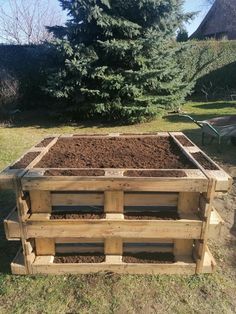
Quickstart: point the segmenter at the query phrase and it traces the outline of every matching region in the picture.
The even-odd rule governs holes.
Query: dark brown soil
[[[201,152],[196,152],[198,153],[193,153],[192,155],[199,163],[204,169],[209,170],[219,170],[219,168],[217,167],[204,156]]]
[[[174,256],[172,253],[150,253],[142,252],[140,253],[125,253],[122,258],[122,261],[126,263],[170,263],[175,263]]]
[[[194,146],[186,137],[179,135],[180,136],[175,136],[182,145],[186,147],[190,147]]]
[[[25,155],[24,155],[22,159],[21,159],[12,166],[9,168],[14,169],[22,169],[27,167],[40,153],[41,152],[30,152]]]
[[[150,137],[120,138],[116,137],[112,138],[80,138],[73,137],[69,138],[60,138],[57,142],[42,159],[36,166],[40,168],[128,168],[161,169],[196,169],[196,167],[181,151],[171,138],[165,137]]]
[[[44,174],[44,176],[103,176],[105,175],[105,171],[101,170],[65,170],[53,169],[49,169],[51,170],[47,170]]]
[[[131,177],[186,177],[186,176],[185,172],[181,171],[162,171],[154,170],[150,171],[146,170],[142,171],[142,170],[131,170],[124,172],[124,176]]]
[[[74,137],[85,137],[89,136],[98,137],[107,136],[110,134],[98,134],[94,133],[96,134],[73,134]]]
[[[153,135],[157,135],[157,133],[155,132],[147,132],[145,133],[123,133],[119,135],[122,136],[141,136],[146,135],[144,136]]]
[[[35,146],[36,147],[46,147],[54,138],[55,137],[51,137],[43,139],[40,143]]]
[[[147,212],[139,212],[125,213],[124,218],[130,220],[176,220],[180,219],[180,218],[177,212],[156,212],[158,213],[153,212],[149,212],[145,211]]]
[[[54,258],[54,263],[101,263],[105,261],[105,256],[104,254],[96,253],[82,253],[80,254],[57,254]]]
[[[58,213],[58,212],[56,213],[52,213],[50,218],[51,220],[66,219],[104,219],[105,217],[105,213],[70,213],[64,212]]]

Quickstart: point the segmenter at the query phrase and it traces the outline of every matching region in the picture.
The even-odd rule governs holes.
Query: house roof
[[[226,36],[230,39],[236,39],[236,0],[216,0],[212,6],[208,13],[198,28],[195,32],[191,37],[192,38],[202,39],[208,37],[214,37],[218,38]]]

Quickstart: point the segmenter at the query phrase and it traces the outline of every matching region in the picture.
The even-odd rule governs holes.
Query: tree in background
[[[50,0],[9,0],[5,2],[5,4],[0,6],[0,38],[3,42],[7,43],[16,44],[38,44],[51,39],[53,34],[50,34],[46,28],[46,26],[51,26],[60,23],[62,15],[60,11],[54,6]]]
[[[189,38],[187,30],[185,28],[181,27],[177,34],[176,40],[178,41],[176,42],[184,42],[188,41],[188,37]]]
[[[189,90],[188,83],[184,80],[185,74],[180,70],[178,54],[184,50],[176,44],[175,37],[176,31],[190,16],[183,13],[182,8],[183,0],[60,0],[61,7],[67,11],[70,18],[64,27],[52,27],[48,29],[58,38],[54,44],[58,51],[58,57],[59,67],[51,69],[46,90],[52,95],[67,102],[67,111],[73,112],[73,117],[84,118],[96,117],[125,122],[132,122],[143,121],[154,117],[165,110],[178,108],[183,102]]]

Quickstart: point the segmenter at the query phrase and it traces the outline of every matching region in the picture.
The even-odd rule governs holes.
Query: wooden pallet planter
[[[93,176],[88,175],[88,169],[59,168],[54,170],[61,171],[80,171],[80,175],[58,176],[44,175],[53,168],[36,168],[38,163],[49,151],[59,139],[73,137],[68,135],[50,137],[31,149],[21,158],[17,162],[23,163],[24,168],[14,169],[15,163],[4,170],[0,175],[0,188],[13,188],[16,192],[17,208],[11,212],[4,222],[7,240],[21,240],[22,247],[12,265],[12,272],[16,274],[81,273],[104,271],[112,271],[120,273],[155,274],[170,273],[192,274],[212,272],[215,268],[215,262],[207,246],[208,238],[218,238],[223,222],[219,215],[213,207],[213,201],[215,193],[228,191],[232,182],[231,178],[216,164],[186,137],[179,133],[164,133],[133,135],[111,134],[94,136],[84,135],[80,138],[101,137],[158,137],[162,136],[171,138],[187,158],[195,165],[195,169],[169,169],[169,172],[181,172],[183,176],[160,176],[160,172],[168,170],[154,169],[135,169],[136,173],[142,171],[142,176],[136,176],[132,169],[90,169],[94,173],[99,170],[99,175]],[[126,263],[122,260],[127,244],[136,243],[141,248],[129,246],[129,251],[144,250],[151,253],[155,251],[172,253],[174,257],[174,263]],[[88,252],[97,252],[102,246],[105,259],[103,263],[53,263],[57,252],[67,254],[72,247],[72,254],[77,244],[76,253],[83,253],[89,242]],[[70,219],[52,219],[55,213],[74,211],[79,212],[86,208],[94,208],[104,215],[101,219],[74,218]],[[179,216],[173,219],[153,218],[149,219],[131,218],[126,218],[133,213],[156,211],[163,213],[170,211]],[[210,163],[214,170],[207,170],[195,157],[197,152]],[[149,175],[157,170],[158,176],[153,177]],[[28,160],[29,164],[24,164],[24,158]],[[30,160],[28,153],[33,153]],[[63,243],[68,245],[63,249]],[[81,174],[86,170],[86,175]],[[79,135],[73,135],[79,139]],[[93,247],[94,242],[98,244]]]

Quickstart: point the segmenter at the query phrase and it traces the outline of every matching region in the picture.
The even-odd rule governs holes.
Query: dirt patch
[[[35,146],[36,147],[46,147],[54,138],[55,137],[51,137],[43,139],[40,143]]]
[[[186,177],[186,175],[184,171],[162,171],[154,170],[150,171],[136,170],[129,170],[125,172],[124,171],[124,176],[131,177]]]
[[[177,212],[160,212],[154,213],[156,212],[151,212],[145,211],[147,212],[139,212],[125,213],[124,215],[125,219],[130,220],[176,220],[180,219],[180,218]]]
[[[176,139],[185,147],[190,147],[194,146],[185,136],[179,135],[180,136],[175,136]]]
[[[22,169],[27,167],[40,153],[41,152],[30,152],[26,154],[25,154],[20,160],[10,167],[10,169]]]
[[[56,213],[52,213],[50,218],[51,220],[66,219],[104,219],[105,217],[105,213],[74,213],[76,212],[71,213],[65,212],[60,212],[62,213],[54,212]]]
[[[174,255],[171,253],[150,253],[142,252],[140,253],[125,253],[122,258],[122,261],[126,263],[152,263],[150,264],[159,263],[173,263],[175,262]]]
[[[54,258],[54,263],[101,263],[105,261],[105,256],[104,254],[96,253],[82,253],[80,254],[57,254]]]
[[[60,138],[57,142],[42,159],[36,166],[38,168],[132,168],[155,169],[196,169],[196,167],[181,151],[171,138],[167,137],[145,137],[123,138],[113,137],[115,138],[80,138],[73,137],[69,138]]]
[[[201,152],[196,152],[198,153],[192,153],[192,155],[199,163],[204,169],[209,170],[219,170],[219,168],[217,167],[204,156]]]
[[[101,170],[67,170],[53,169],[49,169],[51,170],[47,170],[44,174],[44,176],[103,176],[105,175],[105,171]]]

